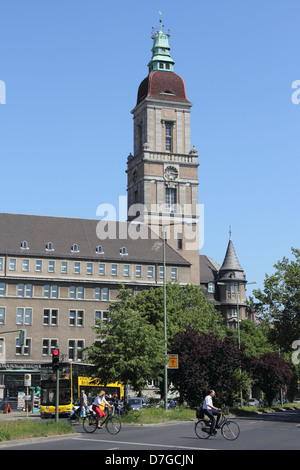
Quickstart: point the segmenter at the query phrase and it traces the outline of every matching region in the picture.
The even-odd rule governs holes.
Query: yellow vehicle
[[[92,373],[94,366],[89,364],[69,362],[61,362],[59,368],[59,416],[69,416],[75,403],[79,402],[82,388],[88,397],[95,397],[100,390],[105,390],[107,401],[116,393],[120,400],[124,395],[124,389],[122,384],[118,383],[114,383],[103,385],[100,379],[95,379],[91,378]],[[56,373],[52,368],[52,363],[47,363],[41,365],[41,397],[40,412],[41,418],[55,416],[56,396]]]

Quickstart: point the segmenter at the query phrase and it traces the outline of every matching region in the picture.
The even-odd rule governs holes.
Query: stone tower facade
[[[129,155],[127,165],[128,220],[135,220],[150,226],[152,230],[161,236],[165,234],[168,244],[191,263],[191,283],[200,285],[199,250],[198,175],[198,156],[196,148],[191,148],[190,135],[190,112],[192,104],[187,98],[185,84],[182,78],[174,72],[174,62],[170,56],[169,37],[160,25],[159,30],[153,34],[152,57],[148,65],[149,73],[139,86],[136,105],[132,111],[134,124],[134,154]]]

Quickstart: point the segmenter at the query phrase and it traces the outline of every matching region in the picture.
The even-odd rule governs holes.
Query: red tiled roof
[[[185,85],[183,79],[178,75],[173,72],[157,71],[152,71],[141,83],[139,87],[137,101],[138,105],[143,99],[147,97],[158,98],[164,100],[168,100],[183,101],[188,102],[186,95]]]

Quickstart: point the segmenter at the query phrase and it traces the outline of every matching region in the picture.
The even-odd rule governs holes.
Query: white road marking
[[[191,450],[218,450],[216,449],[209,449],[198,447],[177,446],[169,445],[158,444],[146,443],[131,442],[123,441],[114,441],[102,439],[98,441],[101,442],[111,443],[118,444],[123,444],[141,446],[148,446],[166,448],[176,449]],[[97,441],[94,439],[74,438],[74,440],[79,440],[95,442]]]

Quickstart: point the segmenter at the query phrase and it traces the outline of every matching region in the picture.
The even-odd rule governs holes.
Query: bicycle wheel
[[[240,429],[237,423],[233,421],[225,421],[221,428],[221,432],[224,438],[228,440],[233,440],[237,439],[240,433]]]
[[[89,416],[83,419],[83,427],[86,432],[91,433],[95,431],[96,430],[98,421],[96,416]]]
[[[209,429],[206,424],[204,420],[199,420],[195,425],[195,432],[198,438],[203,439],[207,439],[209,436]]]
[[[109,416],[106,422],[106,428],[109,433],[114,435],[119,433],[121,429],[121,421],[115,416]]]

